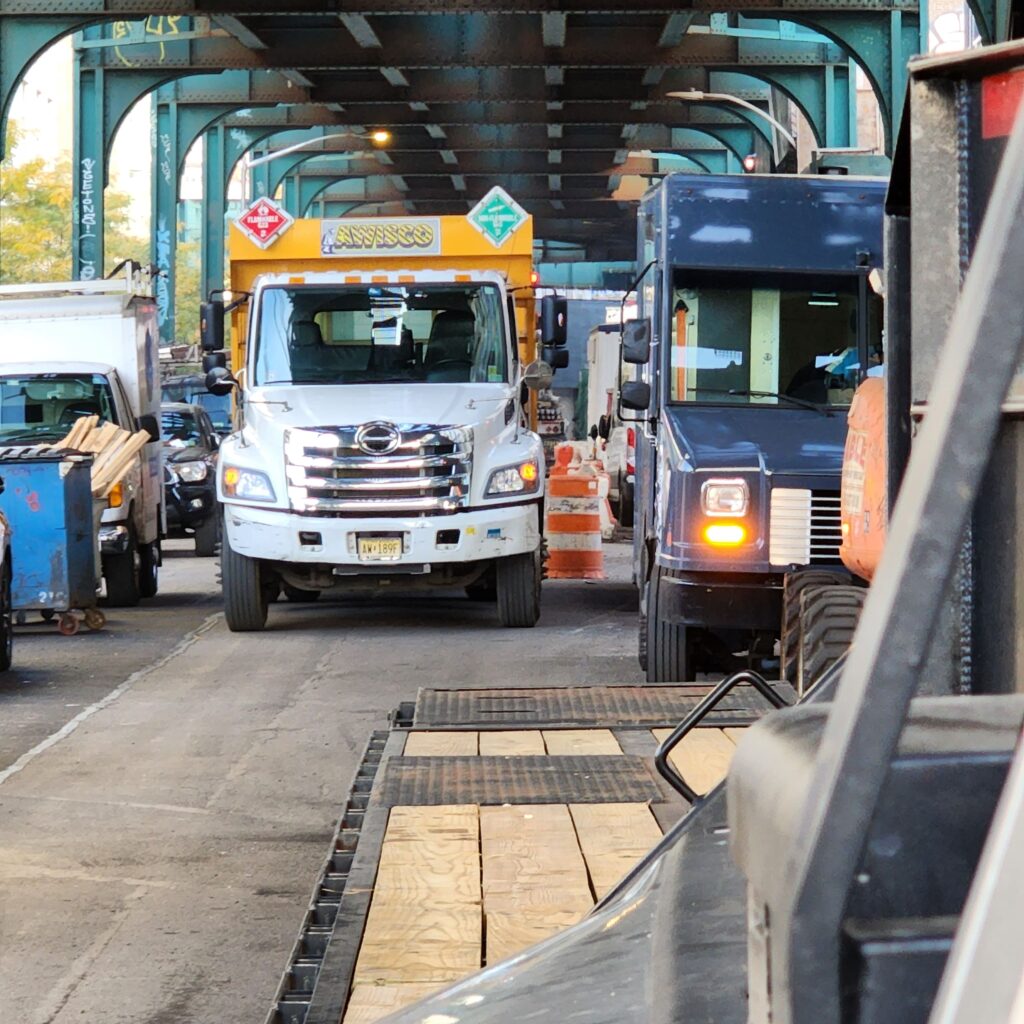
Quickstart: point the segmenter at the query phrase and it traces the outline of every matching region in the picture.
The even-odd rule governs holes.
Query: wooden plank
[[[542,732],[548,755],[558,756],[579,755],[618,755],[624,753],[610,729],[579,729],[577,730],[550,730]]]
[[[728,739],[735,744],[738,744],[740,740],[747,731],[747,727],[727,727],[722,730]]]
[[[469,756],[478,754],[478,734],[474,731],[439,731],[437,732],[412,732],[407,736],[404,751],[404,756]]]
[[[492,963],[511,955],[575,922],[591,908],[593,900],[586,868],[568,808],[563,805],[480,807],[483,901],[487,930],[486,963]]]
[[[453,982],[481,967],[482,925],[481,907],[475,906],[430,908],[378,902],[375,897],[371,905],[354,974],[354,984],[385,984],[396,983]]]
[[[386,828],[372,898],[353,976],[355,985],[374,985],[451,982],[479,968],[482,962],[483,927],[480,880],[478,808],[473,805],[392,808]]]
[[[677,745],[669,756],[669,760],[695,792],[702,795],[719,783],[726,775],[736,745],[719,728],[699,727],[692,731]],[[671,729],[653,729],[653,733],[659,743],[672,733]]]
[[[432,983],[407,983],[405,984],[377,985],[360,984],[353,987],[342,1024],[371,1024],[430,995],[439,990],[440,986]]]
[[[662,832],[648,805],[637,803],[613,803],[609,804],[570,804],[570,810],[595,894],[599,900],[660,840]]]
[[[542,755],[546,753],[543,736],[540,731],[518,730],[497,732],[481,731],[479,738],[479,754],[487,756],[518,755]]]

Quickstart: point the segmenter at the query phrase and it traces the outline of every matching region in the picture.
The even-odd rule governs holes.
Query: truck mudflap
[[[431,1012],[462,1020],[522,1020],[564,1006],[580,1021],[648,1020],[668,1010],[651,1002],[651,985],[673,986],[691,1019],[741,1024],[744,1011],[744,889],[727,856],[723,802],[714,789],[724,774],[739,730],[765,714],[770,705],[749,686],[736,687],[701,723],[687,769],[696,789],[711,793],[687,816],[688,805],[652,768],[657,743],[706,696],[709,686],[698,684],[652,688],[611,686],[480,690],[424,690],[394,715],[390,730],[371,736],[267,1024],[368,1024],[398,1010],[409,1021]],[[696,982],[702,970],[717,979],[711,989]],[[428,996],[418,1012],[403,1009]]]

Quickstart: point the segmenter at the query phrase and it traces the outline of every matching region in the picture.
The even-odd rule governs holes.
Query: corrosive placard
[[[325,256],[348,257],[428,256],[441,254],[441,226],[439,217],[398,217],[394,218],[358,218],[321,221],[321,254]]]

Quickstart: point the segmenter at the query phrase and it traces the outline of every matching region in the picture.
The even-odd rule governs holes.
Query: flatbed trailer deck
[[[393,714],[389,729],[371,735],[267,1024],[369,1024],[541,941],[585,917],[686,812],[689,805],[653,768],[658,743],[710,692],[709,684],[647,687],[615,686],[457,690],[425,689]],[[769,710],[769,703],[749,685],[732,691],[671,754],[672,765],[698,793],[709,791],[725,776],[739,733]]]

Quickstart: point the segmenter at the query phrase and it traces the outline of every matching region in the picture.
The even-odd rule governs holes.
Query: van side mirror
[[[628,381],[621,384],[620,395],[621,405],[625,408],[640,411],[644,411],[649,408],[651,399],[651,391],[649,383],[637,381]]]
[[[563,296],[555,295],[543,296],[541,303],[541,342],[543,346],[563,346],[567,340],[567,301]]]
[[[630,320],[625,324],[622,335],[622,361],[632,364],[645,364],[650,360],[651,340],[651,321],[647,318]]]
[[[225,335],[224,329],[225,309],[223,299],[211,299],[200,304],[200,336],[202,350],[208,353],[223,350]]]
[[[151,441],[158,442],[161,440],[160,433],[160,426],[155,416],[151,414],[145,414],[138,417],[138,429],[148,432]]]
[[[205,374],[216,368],[227,368],[227,353],[223,351],[216,351],[204,354],[202,362],[202,366]]]
[[[237,385],[237,381],[227,369],[222,367],[217,367],[210,370],[206,376],[206,387],[208,392],[215,395],[222,396],[229,395]]]
[[[543,360],[550,365],[553,370],[564,369],[568,367],[569,363],[569,351],[565,348],[545,348],[543,351]]]

